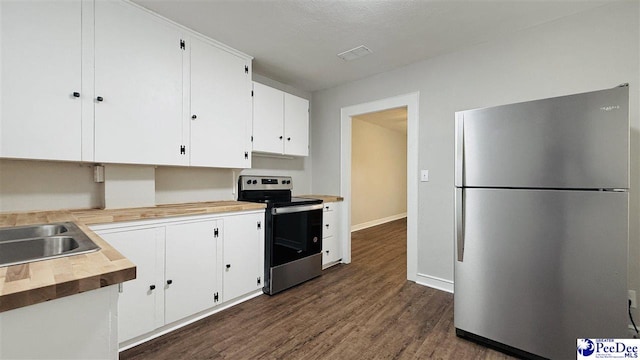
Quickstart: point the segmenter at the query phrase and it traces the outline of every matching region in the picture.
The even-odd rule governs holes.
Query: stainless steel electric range
[[[291,177],[285,176],[248,176],[244,175],[239,177],[238,184],[238,201],[258,202],[267,204],[265,216],[265,280],[263,289],[264,293],[272,295],[320,275],[322,270],[322,200],[291,197],[292,183]]]

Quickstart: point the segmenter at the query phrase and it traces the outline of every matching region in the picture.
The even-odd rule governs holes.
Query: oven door
[[[312,255],[322,252],[322,204],[312,204],[310,205],[289,206],[272,208],[271,213],[273,221],[272,230],[273,231],[272,238],[271,267],[273,267],[287,263]]]

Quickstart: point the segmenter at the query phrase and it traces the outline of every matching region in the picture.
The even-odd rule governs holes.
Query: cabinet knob
[[[149,289],[152,291],[155,290],[156,286],[154,285],[150,285]]]
[[[194,120],[197,119],[197,115],[193,114],[195,115],[193,115],[190,117]]]
[[[328,228],[329,228],[330,224],[328,224],[324,225]]]
[[[172,280],[168,280],[166,281],[167,285],[171,285],[173,281]]]
[[[230,269],[231,265],[230,264],[226,264],[226,268],[229,269]]]
[[[73,92],[73,97],[78,98],[80,97],[80,93],[78,92]]]
[[[326,252],[328,255],[330,251],[328,250],[326,250]]]
[[[96,96],[96,101],[98,102],[102,102],[104,100],[103,97],[99,96],[97,98]]]
[[[282,140],[283,138],[283,136],[279,136],[279,139]]]
[[[291,138],[289,137],[288,136],[287,141],[291,141]]]

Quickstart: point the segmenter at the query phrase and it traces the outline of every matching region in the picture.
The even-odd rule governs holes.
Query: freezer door
[[[629,117],[629,98],[628,87],[619,87],[606,90],[456,113],[456,185],[471,187],[561,188],[582,189],[615,188],[628,189]]]
[[[455,260],[454,323],[458,329],[547,358],[556,359],[576,358],[576,338],[627,338],[627,284],[628,194],[624,192],[530,190],[464,189],[463,218],[464,247],[462,261]]]

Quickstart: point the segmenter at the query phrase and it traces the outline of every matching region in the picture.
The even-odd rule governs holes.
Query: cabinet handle
[[[171,285],[173,281],[172,280],[168,280],[166,281],[167,285]]]
[[[150,291],[151,291],[155,290],[156,286],[154,285],[150,285]]]
[[[78,98],[80,97],[80,93],[78,92],[73,92],[73,97]]]
[[[195,115],[193,115],[190,117],[194,120],[197,119],[197,115],[193,114]]]
[[[96,101],[98,102],[102,102],[104,100],[103,97],[99,96],[97,98],[96,96]]]

